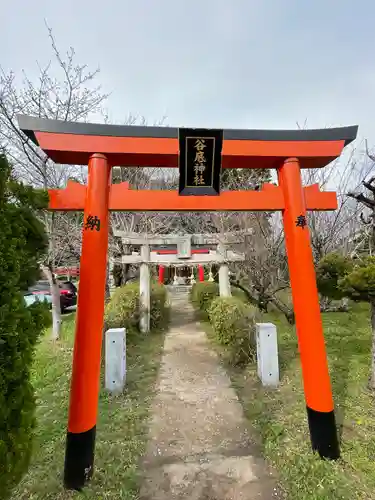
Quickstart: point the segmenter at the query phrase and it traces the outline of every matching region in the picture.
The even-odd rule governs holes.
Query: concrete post
[[[189,280],[190,280],[190,284],[192,285],[196,283],[194,272],[194,267],[191,267],[191,274]]]
[[[279,368],[278,355],[277,334],[277,330],[275,325],[271,323],[256,323],[257,365],[258,376],[261,381],[263,386],[277,387],[279,383]]]
[[[221,263],[219,269],[219,292],[221,297],[230,297],[231,295],[231,290],[229,276],[229,269],[227,264],[225,263]]]
[[[113,393],[121,393],[125,385],[126,377],[126,332],[125,328],[116,328],[110,329],[105,333],[105,388]]]
[[[150,250],[148,245],[141,245],[141,257],[142,261],[140,265],[140,303],[141,307],[140,328],[141,332],[146,333],[150,331],[150,273],[149,264],[150,254]]]
[[[177,267],[174,267],[174,276],[173,285],[176,286],[178,285]]]
[[[115,285],[113,273],[114,263],[113,259],[109,259],[108,261],[109,265],[109,276],[108,278],[110,290],[112,287],[113,289]]]
[[[231,297],[231,290],[229,276],[229,269],[228,265],[226,261],[220,263],[219,270],[219,292],[221,297]],[[224,245],[220,243],[218,246],[218,252],[222,258],[226,259],[227,255],[226,249]]]

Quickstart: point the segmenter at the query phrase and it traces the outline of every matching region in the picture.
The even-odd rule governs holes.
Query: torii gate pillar
[[[163,265],[159,265],[158,274],[159,272],[158,280],[159,284],[164,284],[164,273],[165,269]]]
[[[204,269],[203,265],[199,264],[198,267],[198,274],[199,280],[200,282],[204,282]]]
[[[288,158],[278,171],[279,184],[283,190],[285,203],[283,214],[286,247],[287,253],[298,342],[301,360],[305,397],[312,447],[324,458],[337,459],[340,454],[334,414],[334,407],[327,360],[313,258],[308,226],[306,224],[306,207],[301,178],[299,162],[297,158]]]
[[[88,164],[88,174],[87,193],[84,210],[84,220],[80,269],[80,283],[78,299],[72,374],[65,463],[64,481],[66,488],[79,490],[92,475],[93,469],[99,389],[101,354],[107,259],[109,216],[108,210],[111,167],[103,154],[92,154]]]

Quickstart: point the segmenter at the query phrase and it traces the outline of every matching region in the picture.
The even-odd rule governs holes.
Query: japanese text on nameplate
[[[206,167],[206,158],[204,149],[207,147],[206,140],[201,138],[197,138],[195,142],[194,148],[196,151],[194,161],[194,184],[197,186],[201,185],[205,185],[204,174]]]

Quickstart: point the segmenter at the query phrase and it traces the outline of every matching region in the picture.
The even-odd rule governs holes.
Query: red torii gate
[[[186,181],[187,192],[131,190],[127,183],[110,185],[111,167],[116,165],[149,167],[158,166],[175,168],[179,166],[180,135],[185,129],[162,127],[122,126],[74,123],[18,116],[20,129],[56,163],[88,165],[88,182],[87,187],[70,181],[64,190],[50,190],[50,210],[84,210],[84,223],[80,272],[80,279],[67,438],[64,481],[67,488],[81,489],[93,473],[94,451],[98,401],[108,238],[108,210],[137,211],[282,211],[299,347],[312,448],[323,458],[337,459],[340,455],[334,412],[334,406],[328,369],[309,231],[306,225],[306,212],[310,210],[333,210],[337,208],[336,194],[332,192],[320,192],[318,185],[302,187],[300,168],[322,168],[340,155],[344,147],[356,138],[357,126],[332,129],[283,131],[235,130],[221,130],[221,168],[264,168],[277,170],[279,185],[266,184],[260,191],[242,191],[212,192],[212,184],[204,186],[203,195],[196,195]]]

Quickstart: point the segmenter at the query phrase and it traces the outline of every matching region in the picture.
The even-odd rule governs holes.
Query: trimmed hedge
[[[210,307],[212,302],[215,298],[219,296],[219,285],[215,282],[201,282],[194,284],[191,290],[190,295],[191,300],[195,308],[201,311],[203,317],[208,318],[208,311]]]
[[[256,308],[249,304],[244,303],[239,297],[218,297],[212,301],[208,313],[210,322],[217,342],[223,349],[222,353],[225,361],[233,365],[239,365],[247,363],[254,359],[255,351],[255,338],[254,340]]]
[[[139,282],[134,282],[115,289],[113,294],[105,309],[105,329],[126,327],[128,334],[139,332],[140,308]],[[150,329],[154,331],[157,330],[163,330],[168,326],[169,320],[169,306],[167,300],[167,291],[163,284],[152,283],[150,293]]]

